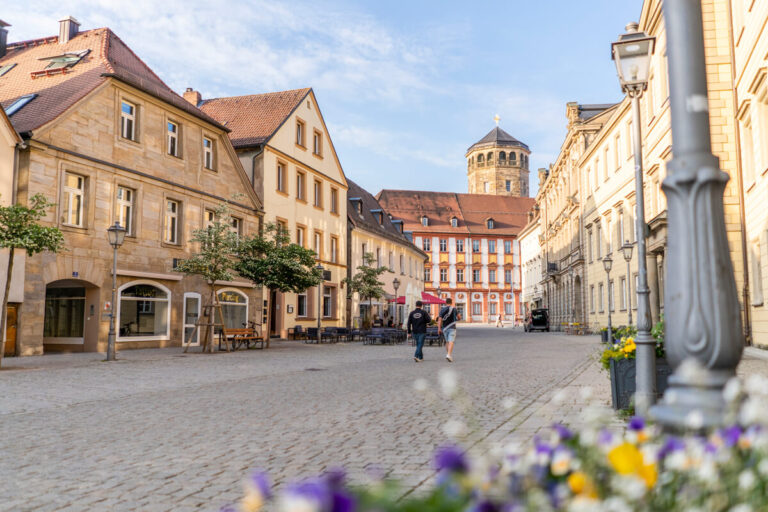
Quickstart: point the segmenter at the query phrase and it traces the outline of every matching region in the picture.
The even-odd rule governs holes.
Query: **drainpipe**
[[[740,140],[740,128],[738,119],[734,119],[734,123],[736,139],[736,168],[738,183],[742,251],[743,279],[742,296],[744,311],[744,326],[745,344],[749,345],[753,344],[751,324],[751,316],[749,294],[749,280],[748,249],[745,219],[745,194],[743,178],[742,159]],[[729,42],[730,62],[732,77],[733,101],[733,111],[735,115],[738,111],[738,92],[736,84],[735,55],[732,10],[732,0],[728,0],[728,24],[730,32]]]

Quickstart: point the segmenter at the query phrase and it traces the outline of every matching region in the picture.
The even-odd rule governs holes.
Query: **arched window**
[[[516,153],[512,152],[511,151],[509,157],[510,161],[516,161]]]
[[[246,295],[238,290],[230,289],[225,289],[218,292],[218,298],[222,308],[223,318],[225,327],[235,329],[245,327],[247,323],[248,303],[248,299]]]
[[[493,154],[492,152],[488,152],[486,158],[487,162],[490,163],[493,161]]]
[[[484,156],[483,154],[479,154],[477,157],[477,160],[478,164],[482,164],[484,161]]]
[[[455,217],[451,217],[451,227],[455,227],[454,228],[458,226],[458,219]]]
[[[157,283],[149,281],[133,281],[120,287],[118,295],[118,341],[140,341],[147,340],[168,339],[170,334],[170,305],[171,293],[169,289]]]
[[[494,220],[492,219],[488,219],[487,222],[487,229],[494,229]]]
[[[506,162],[506,153],[503,151],[502,150],[499,154],[499,163],[501,164],[505,164]]]
[[[427,216],[422,216],[421,218],[421,222],[423,226],[427,226],[429,225],[429,221]]]

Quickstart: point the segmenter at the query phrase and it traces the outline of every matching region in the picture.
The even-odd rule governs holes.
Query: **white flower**
[[[428,383],[426,379],[422,378],[417,378],[414,382],[413,386],[416,392],[426,392],[428,388]]]
[[[764,395],[768,394],[768,379],[758,374],[752,374],[747,377],[745,385],[746,392],[751,395]]]
[[[593,396],[593,390],[591,387],[587,386],[580,389],[580,395],[581,399],[586,401],[590,400]]]
[[[736,377],[732,377],[726,384],[723,391],[723,396],[726,401],[730,403],[734,402],[738,399],[741,394],[742,388],[740,379]]]
[[[646,484],[642,479],[635,476],[628,476],[624,477],[619,477],[616,488],[621,490],[624,495],[632,501],[636,501],[642,499],[646,492],[647,488]]]
[[[701,464],[698,468],[696,472],[697,476],[702,482],[709,483],[716,483],[719,477],[716,466],[713,462],[708,461]]]
[[[758,472],[763,476],[766,477],[768,476],[768,458],[764,458],[758,463],[757,468]]]
[[[752,509],[753,510],[751,506],[747,504],[740,504],[733,507],[728,511],[731,512],[752,512]]]
[[[693,430],[699,430],[703,427],[704,421],[704,417],[701,411],[697,410],[693,410],[686,415],[685,422],[687,427]]]
[[[747,491],[752,489],[756,483],[757,479],[753,471],[749,470],[745,470],[740,473],[738,479],[740,489]]]
[[[444,367],[438,374],[438,379],[443,395],[448,398],[454,396],[458,389],[458,379],[456,373],[452,370]]]
[[[518,402],[515,398],[511,397],[508,397],[503,400],[502,405],[507,410],[515,408],[518,404]]]
[[[571,461],[572,457],[568,450],[558,450],[553,454],[551,465],[550,465],[552,474],[556,476],[561,476],[566,474],[569,470],[571,466]]]
[[[768,423],[768,411],[763,402],[753,397],[749,397],[743,404],[740,411],[740,419],[743,424],[748,425],[764,423]]]
[[[578,496],[572,500],[568,506],[568,512],[593,512],[600,509],[597,509],[598,503],[595,499],[584,496]]]
[[[467,429],[465,424],[459,420],[451,419],[446,422],[443,427],[443,431],[445,435],[452,438],[456,438],[460,437],[466,433]]]
[[[320,503],[314,500],[311,500],[304,496],[291,494],[290,493],[281,497],[279,508],[280,512],[320,512],[321,510]]]
[[[622,498],[618,497],[610,497],[604,501],[601,510],[607,512],[632,512],[633,508]]]
[[[689,460],[687,455],[681,449],[670,454],[666,459],[666,464],[670,469],[675,470],[683,470],[687,469]]]

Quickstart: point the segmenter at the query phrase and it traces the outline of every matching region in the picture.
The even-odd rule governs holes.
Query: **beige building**
[[[722,80],[732,77],[735,96],[732,101],[735,105],[739,142],[738,149],[743,186],[743,211],[741,217],[745,225],[748,260],[749,289],[747,301],[752,341],[755,345],[768,346],[768,310],[764,295],[768,277],[768,180],[766,173],[768,169],[768,86],[765,57],[768,53],[768,38],[765,33],[765,28],[768,23],[768,3],[763,1],[734,0],[730,3],[732,11],[732,54],[731,69],[721,66]],[[720,25],[727,17],[726,2],[717,5],[715,14]],[[727,49],[722,48],[721,52],[724,56]]]
[[[528,146],[503,130],[498,125],[492,130],[469,148],[465,156],[467,160],[468,190],[470,194],[486,194],[505,195],[519,197],[528,197],[529,191],[529,162],[530,150]]]
[[[542,307],[542,290],[539,285],[541,281],[542,272],[541,229],[538,205],[534,205],[528,216],[528,224],[519,232],[518,239],[520,245],[521,265],[521,304],[522,316],[526,317],[531,310]]]
[[[418,297],[424,291],[423,268],[429,256],[413,244],[403,232],[404,224],[402,220],[393,220],[388,213],[370,193],[355,183],[348,179],[348,245],[349,257],[348,276],[352,277],[363,263],[363,255],[368,252],[375,258],[375,265],[388,267],[392,272],[384,272],[380,278],[387,296],[379,300],[362,300],[356,292],[347,298],[348,309],[347,316],[352,327],[360,327],[367,316],[367,309],[370,303],[372,319],[381,319],[386,326],[390,319],[394,322],[403,322],[408,313],[404,304],[399,306],[395,304],[397,297],[404,297],[414,294]],[[398,283],[397,291],[393,286],[396,279]]]
[[[585,105],[568,105],[569,131],[557,162],[545,175],[536,200],[541,208],[546,260],[544,278],[553,322],[563,325],[573,312],[576,322],[586,322],[593,331],[606,325],[609,308],[614,326],[627,324],[630,311],[636,309],[637,252],[635,248],[628,268],[619,248],[627,242],[635,243],[635,203],[633,132],[629,100],[625,99],[617,105],[598,105],[592,115],[582,120]],[[664,259],[666,244],[666,202],[661,187],[666,172],[665,164],[671,157],[671,139],[666,44],[660,1],[648,0],[643,4],[639,29],[656,38],[656,48],[652,59],[648,89],[641,99],[641,139],[643,154],[645,213],[649,231],[647,263],[652,318],[655,322],[663,311]],[[731,35],[726,0],[703,0],[703,7],[713,153],[720,159],[720,167],[732,177],[724,193],[726,226],[737,285],[745,293],[740,181],[737,154],[735,96],[731,85],[730,46]],[[610,253],[613,261],[610,279],[606,276],[602,261]],[[563,271],[573,266],[576,274],[570,280]]]
[[[15,199],[15,182],[17,175],[18,151],[22,144],[22,140],[12,125],[2,106],[0,106],[0,205],[7,206],[13,204]],[[8,300],[7,315],[5,355],[16,355],[16,336],[18,313],[19,306],[23,300],[25,255],[17,252],[14,258],[14,266]],[[0,301],[3,300],[9,261],[9,250],[0,250]],[[4,23],[0,20],[0,32],[5,30]],[[4,40],[4,36],[0,33],[0,40]]]
[[[319,256],[319,261],[331,276],[323,285],[323,297],[319,299],[317,287],[300,294],[275,292],[270,299],[269,334],[284,339],[289,329],[298,325],[312,327],[317,325],[318,300],[322,299],[321,312],[323,326],[346,326],[345,292],[342,281],[347,276],[347,182],[313,91],[309,88],[280,92],[203,100],[198,93],[190,89],[184,94],[186,99],[230,129],[229,136],[253,187],[264,200],[265,222],[279,224],[290,233],[294,242],[314,250]]]
[[[16,131],[22,135],[25,147],[18,154],[17,201],[24,204],[32,194],[41,193],[56,204],[44,221],[64,232],[66,251],[58,254],[41,254],[27,259],[23,302],[19,308],[17,353],[23,356],[51,351],[103,351],[106,347],[109,313],[114,305],[117,330],[117,349],[181,345],[184,332],[191,333],[208,286],[201,280],[173,272],[174,260],[189,257],[197,249],[190,241],[193,229],[204,227],[213,208],[240,192],[240,197],[230,202],[234,214],[233,228],[244,235],[259,230],[261,205],[227,136],[228,129],[173,93],[111,30],[104,28],[81,32],[73,17],[61,20],[58,35],[8,44],[0,52],[0,101]],[[227,322],[233,327],[248,319],[260,320],[261,293],[246,282],[219,283]],[[111,305],[112,251],[105,232],[116,220],[128,230],[125,242],[118,252],[116,304]]]

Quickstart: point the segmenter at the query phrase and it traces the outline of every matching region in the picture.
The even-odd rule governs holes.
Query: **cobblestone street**
[[[442,348],[426,347],[424,364],[413,363],[411,346],[365,346],[361,344],[307,345],[300,342],[281,342],[269,349],[216,355],[182,354],[180,349],[131,351],[119,354],[120,361],[107,365],[99,354],[60,355],[5,360],[1,378],[0,423],[3,435],[0,441],[0,510],[213,510],[240,497],[242,479],[253,467],[267,470],[278,485],[335,466],[345,466],[354,480],[364,479],[367,469],[381,469],[415,488],[431,478],[430,458],[434,447],[446,439],[441,428],[453,405],[439,400],[429,406],[412,385],[421,376],[436,387],[438,370],[447,366]],[[582,404],[575,398],[560,406],[552,406],[552,392],[563,387],[595,386],[596,399],[607,404],[610,396],[609,385],[596,360],[598,338],[544,333],[527,334],[507,328],[467,327],[461,328],[453,366],[463,388],[473,400],[478,427],[477,437],[501,440],[514,433],[525,438],[557,419],[573,420]],[[519,406],[505,410],[503,403],[508,396],[517,399]]]

